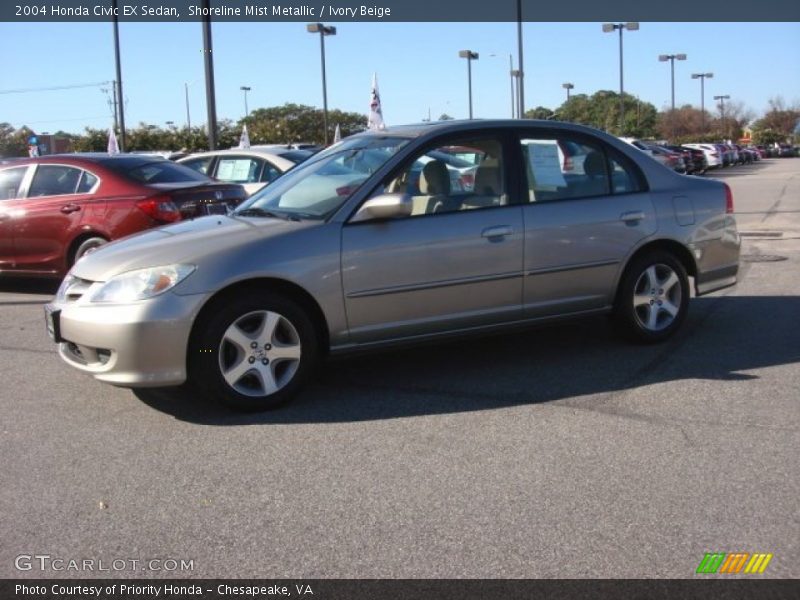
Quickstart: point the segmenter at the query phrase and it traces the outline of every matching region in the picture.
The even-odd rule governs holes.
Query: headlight
[[[101,284],[95,284],[96,288],[88,294],[88,302],[124,303],[151,298],[169,290],[185,279],[195,270],[195,266],[179,264],[155,267],[131,271],[120,274]]]

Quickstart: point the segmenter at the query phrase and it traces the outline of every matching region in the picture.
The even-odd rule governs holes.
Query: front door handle
[[[629,223],[642,220],[646,217],[643,211],[630,211],[624,213],[620,216],[620,220],[624,222]]]
[[[500,238],[511,235],[514,232],[510,226],[495,226],[484,229],[481,233],[482,237],[491,239],[494,238]]]
[[[81,208],[79,205],[72,203],[65,205],[61,207],[60,211],[65,214],[69,214],[80,210]]]

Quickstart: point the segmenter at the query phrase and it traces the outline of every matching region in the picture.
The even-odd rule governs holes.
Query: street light
[[[187,130],[191,129],[190,109],[189,100],[189,93],[188,89],[190,84],[189,82],[184,82],[185,92],[185,104],[186,112]],[[191,82],[192,85],[195,82]]]
[[[691,75],[692,79],[701,79],[701,115],[702,131],[705,132],[705,123],[704,100],[704,82],[706,78],[713,78],[713,73],[694,73]]]
[[[624,135],[624,96],[623,73],[623,30],[635,31],[639,29],[639,22],[629,22],[616,24],[608,23],[604,23],[602,27],[603,32],[608,32],[619,31],[619,53],[620,75],[620,135]]]
[[[247,101],[247,94],[250,90],[251,92],[251,87],[245,86],[240,86],[240,90],[243,91],[244,96],[245,116],[246,118],[249,114],[249,113]]]
[[[730,99],[730,95],[720,95],[714,96],[714,100],[720,100],[720,108],[722,120],[722,127],[723,139],[727,138],[726,137],[726,124],[724,106],[724,101]]]
[[[469,119],[473,119],[472,94],[471,61],[479,59],[479,53],[468,50],[459,51],[459,57],[467,59],[468,71],[468,91],[469,113]]]
[[[663,55],[659,55],[658,60],[662,62],[670,61],[671,65],[671,108],[673,112],[675,109],[675,89],[674,66],[674,61],[676,60],[683,61],[687,59],[687,54],[673,54],[665,55],[661,54]]]
[[[323,94],[323,116],[324,138],[324,144],[328,146],[328,117],[327,98],[326,79],[325,56],[325,45],[324,40],[327,35],[336,35],[336,27],[330,26],[326,26],[320,23],[307,24],[307,31],[312,34],[319,33],[320,37],[321,59],[322,82]]]
[[[567,82],[562,84],[562,88],[566,89],[567,95],[567,103],[569,102],[570,98],[570,89],[574,89],[574,85],[571,83]]]

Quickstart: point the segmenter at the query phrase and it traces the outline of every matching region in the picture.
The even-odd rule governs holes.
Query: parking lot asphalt
[[[800,577],[800,462],[800,159],[772,159],[711,174],[732,186],[744,242],[740,282],[736,287],[693,301],[683,331],[662,346],[631,346],[613,336],[605,318],[506,335],[328,362],[317,382],[284,410],[255,415],[233,414],[183,393],[133,392],[100,384],[62,364],[45,334],[42,306],[55,290],[48,282],[0,281],[0,577],[278,577],[299,578],[692,577],[705,552],[772,552],[765,577]],[[38,554],[69,560],[193,560],[192,571],[167,572],[125,568],[119,571],[16,570],[15,557]]]

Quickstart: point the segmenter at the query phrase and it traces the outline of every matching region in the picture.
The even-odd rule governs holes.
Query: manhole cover
[[[745,262],[755,263],[762,262],[778,262],[782,261],[787,260],[787,257],[778,255],[757,254],[752,254],[748,255],[742,255],[741,260]]]
[[[740,231],[740,235],[743,237],[783,237],[783,231],[770,231],[764,230],[762,231]]]

